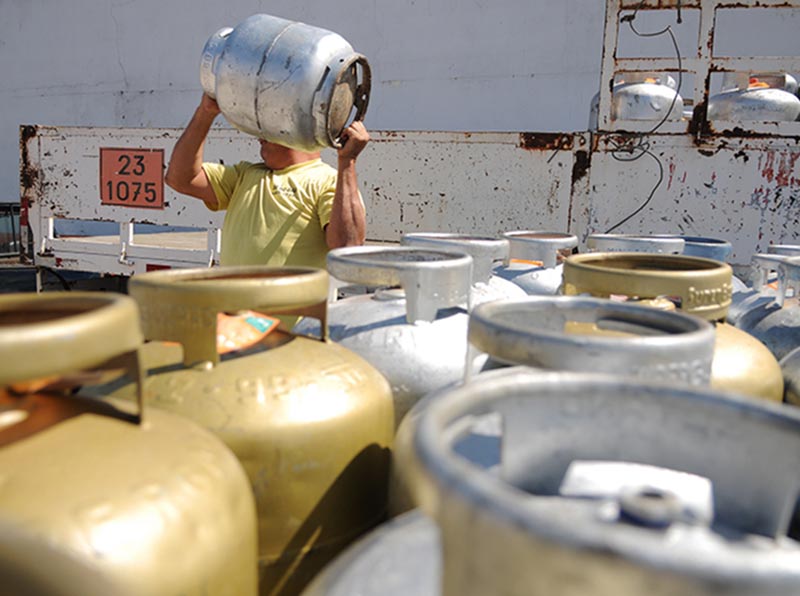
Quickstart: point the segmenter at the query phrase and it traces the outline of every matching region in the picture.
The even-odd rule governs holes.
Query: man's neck
[[[288,148],[282,148],[277,151],[270,151],[265,155],[261,154],[266,167],[273,170],[281,170],[299,164],[314,160],[320,158],[320,153],[316,152],[310,153]]]

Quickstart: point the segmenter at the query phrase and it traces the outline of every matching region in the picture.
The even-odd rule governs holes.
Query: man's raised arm
[[[359,192],[356,171],[356,158],[370,140],[369,134],[361,121],[355,121],[343,132],[344,146],[338,150],[338,172],[336,189],[329,222],[325,229],[326,241],[329,248],[334,248],[363,245],[366,237],[366,220],[365,209]]]
[[[166,184],[177,192],[201,199],[212,209],[217,209],[218,201],[202,167],[203,159],[203,151],[206,138],[216,116],[221,112],[215,100],[204,94],[200,103],[188,125],[174,146],[165,178]]]

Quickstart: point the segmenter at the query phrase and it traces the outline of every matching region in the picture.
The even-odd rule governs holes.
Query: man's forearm
[[[355,159],[339,159],[337,183],[331,214],[331,218],[326,230],[326,240],[329,248],[334,248],[363,245],[366,237],[366,218],[364,206],[359,193],[356,171]]]
[[[192,182],[202,170],[204,142],[216,116],[200,107],[195,112],[190,122],[174,146],[166,174],[165,181],[168,185],[179,192],[185,192]]]

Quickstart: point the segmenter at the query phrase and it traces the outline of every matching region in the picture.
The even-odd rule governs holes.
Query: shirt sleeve
[[[218,202],[217,208],[211,210],[225,210],[228,206],[238,183],[240,177],[247,167],[251,165],[249,162],[240,162],[234,166],[227,166],[215,163],[203,163],[203,168],[207,178],[212,187]]]

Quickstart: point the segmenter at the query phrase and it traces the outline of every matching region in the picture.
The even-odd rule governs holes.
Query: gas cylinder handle
[[[249,266],[216,268],[155,271],[137,275],[131,278],[129,292],[139,304],[142,315],[142,328],[146,340],[176,341],[183,345],[185,365],[201,362],[218,363],[220,359],[217,347],[217,313],[247,310],[262,311],[266,314],[288,314],[310,316],[320,320],[323,340],[327,339],[327,312],[328,276],[324,269]]]
[[[602,234],[598,233],[589,235],[586,242],[590,251],[599,252],[615,252],[619,251],[670,254],[683,254],[685,243],[684,238],[670,236],[619,234]]]
[[[776,302],[778,306],[783,307],[788,290],[792,288],[795,298],[800,290],[800,257],[788,257],[778,265],[778,289],[776,293]]]
[[[200,77],[201,87],[206,95],[216,100],[216,73],[218,60],[225,48],[229,35],[233,32],[233,28],[229,27],[223,27],[214,33],[207,41],[202,52],[200,64]]]
[[[571,296],[530,296],[524,299],[495,301],[476,306],[470,314],[468,338],[471,345],[495,359],[508,364],[581,372],[601,370],[606,373],[704,386],[709,384],[716,337],[714,327],[708,322],[685,313],[664,311],[631,303],[614,302],[605,299]]]
[[[516,259],[528,261],[540,261],[544,268],[554,268],[559,262],[558,258],[561,251],[575,249],[578,245],[578,239],[575,235],[558,232],[518,230],[504,233],[503,236],[510,241],[510,259]]]
[[[453,250],[465,253],[473,258],[473,268],[472,283],[487,283],[491,280],[493,268],[499,264],[507,265],[509,260],[509,241],[504,239],[449,233],[407,233],[402,236],[401,241],[402,245],[411,247]]]
[[[695,474],[709,479],[713,485],[714,517],[721,525],[746,533],[776,538],[785,535],[797,497],[798,469],[800,462],[800,415],[792,408],[698,388],[688,388],[623,379],[611,375],[532,371],[516,367],[483,373],[474,380],[436,396],[418,415],[411,447],[414,465],[407,468],[412,488],[423,510],[439,520],[443,533],[456,532],[463,539],[465,527],[483,535],[491,528],[491,544],[504,544],[504,536],[515,536],[515,544],[530,544],[517,538],[521,531],[560,537],[573,547],[577,544],[606,548],[616,541],[603,541],[604,532],[565,520],[555,531],[553,501],[568,465],[577,458],[598,461],[630,461]],[[494,412],[502,416],[501,473],[494,473],[467,463],[454,447],[466,422]],[[759,482],[742,484],[741,479],[745,469],[759,469]],[[731,452],[749,454],[746,464],[730,456]],[[609,528],[607,519],[597,516],[593,522]],[[781,446],[787,439],[794,447],[793,453]],[[524,562],[530,555],[514,553]],[[696,424],[697,416],[701,416],[705,424]],[[533,541],[531,551],[541,546]]]
[[[751,264],[753,271],[753,288],[757,291],[763,290],[767,283],[769,278],[769,273],[774,271],[779,273],[779,267],[781,263],[785,261],[788,257],[778,254],[766,254],[760,253],[752,256],[751,260]]]
[[[353,107],[357,109],[352,121],[363,121],[368,107],[371,89],[371,68],[367,59],[364,55],[359,54],[355,54],[344,62],[338,73],[334,83],[334,88],[341,83],[349,69],[354,68],[356,64],[361,66],[362,80],[357,86],[354,95]],[[328,135],[331,146],[337,149],[341,148],[343,145],[340,138],[344,130],[334,131],[328,130]],[[332,102],[328,107],[328,116],[325,121],[330,121],[329,113],[333,108]]]
[[[25,293],[0,296],[0,363],[0,386],[4,387],[14,384],[83,372],[114,362],[114,366],[123,367],[133,378],[137,386],[138,416],[140,420],[143,412],[143,373],[139,357],[139,349],[143,342],[136,302],[129,297],[114,293],[70,292],[56,292],[44,294]]]
[[[373,286],[400,286],[405,290],[406,304],[406,318],[409,323],[435,320],[439,308],[462,306],[469,310],[473,259],[468,254],[439,250],[425,250],[408,247],[387,247],[361,246],[335,249],[328,253],[327,261],[329,274],[343,281]]]
[[[664,296],[679,299],[681,310],[714,321],[723,320],[727,315],[732,295],[732,268],[728,264],[706,258],[660,254],[614,252],[610,253],[587,253],[568,257],[565,262],[563,277],[562,293],[568,295],[588,294],[600,297],[623,295],[645,299]]]
[[[800,256],[800,245],[782,244],[777,245],[768,245],[768,254],[780,255],[789,257],[793,257]]]
[[[685,243],[684,247],[683,254],[687,256],[696,256],[726,262],[733,249],[732,245],[729,241],[706,237],[685,236],[681,236]]]

